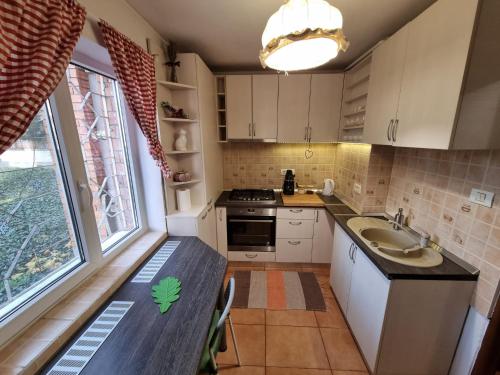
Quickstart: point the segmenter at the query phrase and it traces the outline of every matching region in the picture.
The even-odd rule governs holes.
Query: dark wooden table
[[[68,349],[112,300],[131,301],[135,303],[85,367],[80,374],[122,374],[158,374],[187,375],[196,374],[214,310],[218,302],[227,266],[227,260],[201,241],[195,237],[169,237],[168,241],[181,240],[180,244],[160,270],[151,283],[131,283],[134,273],[59,353],[40,373],[46,373]],[[177,277],[183,283],[179,300],[175,302],[168,312],[162,315],[151,297],[151,287],[167,276]]]

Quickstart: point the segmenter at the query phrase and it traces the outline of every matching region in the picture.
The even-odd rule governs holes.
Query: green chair
[[[226,303],[222,315],[219,309],[215,311],[209,331],[208,337],[200,363],[199,368],[201,373],[218,374],[218,367],[216,361],[216,355],[220,350],[220,346],[225,329],[225,324],[226,318],[229,322],[229,325],[237,359],[238,366],[241,366],[240,358],[233,325],[230,313],[230,309],[234,298],[235,288],[235,279],[232,277],[229,281],[228,286],[225,292],[225,297]]]

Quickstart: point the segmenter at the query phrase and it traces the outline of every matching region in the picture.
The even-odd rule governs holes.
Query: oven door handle
[[[228,222],[242,223],[249,222],[253,222],[270,223],[274,223],[274,221],[269,219],[270,220],[260,219],[255,219],[257,220],[249,219],[228,219]]]

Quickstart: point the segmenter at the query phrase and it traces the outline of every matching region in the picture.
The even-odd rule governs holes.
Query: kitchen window
[[[144,203],[141,172],[135,168],[131,155],[139,159],[148,151],[137,143],[136,125],[126,108],[123,95],[115,78],[107,50],[90,41],[82,39],[77,46],[73,62],[68,67],[59,84],[35,118],[25,134],[8,150],[0,156],[0,328],[5,334],[0,339],[1,345],[89,276],[146,231],[145,213],[140,210]],[[93,54],[100,60],[92,60]]]
[[[0,156],[0,319],[15,310],[81,264],[84,260],[81,244],[75,226],[75,213],[68,191],[68,185],[64,168],[61,162],[61,155],[51,116],[49,105],[45,104],[35,117],[27,131],[12,147]]]

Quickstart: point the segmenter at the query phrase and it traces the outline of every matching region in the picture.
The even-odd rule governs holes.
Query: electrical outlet
[[[361,184],[358,183],[354,183],[353,187],[353,191],[358,194],[361,194],[361,190],[362,190]]]
[[[285,175],[287,170],[292,170],[292,172],[295,176],[295,169],[289,168],[285,168],[287,169],[281,169],[281,175],[283,176]]]
[[[471,191],[469,199],[470,202],[474,203],[491,208],[493,203],[494,193],[473,188]]]

